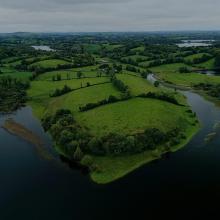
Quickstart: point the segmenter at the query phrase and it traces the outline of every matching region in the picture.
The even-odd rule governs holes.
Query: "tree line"
[[[84,161],[84,163],[88,163],[92,161],[87,157],[85,159],[85,155],[121,156],[126,154],[130,155],[140,153],[149,150],[153,150],[162,145],[168,150],[173,146],[179,144],[181,140],[186,138],[183,132],[177,127],[167,132],[163,132],[157,128],[147,128],[141,133],[130,135],[121,134],[115,133],[110,133],[102,137],[98,137],[91,135],[90,131],[86,128],[80,125],[74,118],[70,110],[60,109],[55,114],[51,116],[47,116],[42,119],[42,124],[46,132],[48,130],[56,142],[56,144],[67,157],[75,161]]]
[[[10,112],[14,111],[23,106],[27,100],[27,95],[26,91],[29,87],[30,86],[29,82],[24,82],[8,76],[9,77],[1,77],[0,80],[0,112]]]

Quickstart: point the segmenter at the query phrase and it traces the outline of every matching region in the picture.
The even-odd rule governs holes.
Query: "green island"
[[[217,40],[212,46],[201,47],[180,47],[176,45],[184,39],[193,37],[186,35],[182,40],[173,33],[162,37],[144,34],[134,35],[124,34],[115,39],[114,35],[100,35],[91,34],[91,36],[83,35],[57,36],[57,41],[53,41],[53,35],[41,36],[41,44],[50,46],[53,50],[37,50],[32,47],[38,41],[39,36],[26,37],[22,42],[16,43],[16,36],[6,37],[0,46],[0,112],[6,113],[11,112],[25,105],[31,106],[34,114],[41,122],[44,130],[50,134],[54,142],[54,149],[68,159],[88,168],[92,180],[102,185],[116,180],[147,163],[160,158],[163,154],[176,151],[185,146],[199,130],[201,126],[195,113],[191,110],[186,98],[177,88],[190,89],[216,99],[220,99],[220,76],[218,72],[220,68],[220,45]],[[23,128],[15,124],[7,122],[6,128],[16,134],[16,126],[20,132]],[[149,76],[153,76],[155,80],[151,83],[148,79]],[[170,88],[161,85],[170,85]],[[15,128],[10,130],[10,125]]]

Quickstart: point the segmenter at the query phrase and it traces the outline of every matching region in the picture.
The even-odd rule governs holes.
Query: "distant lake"
[[[182,40],[182,43],[177,44],[177,46],[182,47],[204,47],[211,46],[214,41],[215,43],[215,40]]]
[[[32,46],[33,48],[37,50],[50,51],[56,51],[48,46]]]
[[[198,70],[200,71],[196,71],[199,73],[211,76],[215,76],[220,74],[220,72],[215,70]]]

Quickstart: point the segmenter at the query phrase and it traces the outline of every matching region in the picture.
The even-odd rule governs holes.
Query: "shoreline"
[[[23,126],[23,125],[16,122],[12,119],[10,118],[6,120],[2,126],[3,129],[7,132],[22,139],[35,146],[35,148],[40,155],[42,157],[47,160],[52,160],[54,159],[52,155],[47,151],[42,140],[36,135],[31,131]]]
[[[95,157],[96,159],[99,158],[101,161],[110,159],[116,163],[119,161],[119,163],[123,160],[132,160],[136,159],[137,160],[139,159],[135,164],[122,172],[122,171],[115,175],[110,178],[109,179],[109,175],[108,171],[105,173],[100,172],[100,173],[95,172],[91,172],[90,175],[91,178],[95,183],[105,185],[103,184],[108,184],[118,180],[128,175],[141,167],[161,158],[168,153],[174,153],[179,150],[183,149],[193,138],[199,132],[201,128],[201,124],[199,123],[194,127],[196,128],[190,129],[189,133],[190,133],[185,140],[184,140],[179,144],[173,147],[169,150],[164,150],[164,146],[160,146],[157,150],[150,151],[146,151],[142,153],[134,155],[129,156],[113,157]]]

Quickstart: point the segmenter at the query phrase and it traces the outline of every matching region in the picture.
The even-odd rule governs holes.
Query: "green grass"
[[[21,64],[21,60],[16,60],[18,61],[10,62],[9,64],[5,64],[8,66],[14,68],[16,66]]]
[[[140,62],[139,65],[141,67],[148,67],[149,65],[153,60],[149,60],[149,61]]]
[[[143,93],[154,92],[159,90],[160,89],[156,88],[145,79],[141,78],[142,77],[133,76],[126,74],[118,74],[117,77],[119,79],[126,85],[129,87],[129,91],[130,90],[132,95],[138,95]]]
[[[138,47],[131,49],[131,51],[136,52],[142,52],[146,49],[145,48],[144,46],[139,46],[141,47]]]
[[[19,57],[14,57],[16,56],[12,57],[9,57],[1,60],[3,64],[4,63],[9,63],[14,62],[14,61],[19,59]]]
[[[101,45],[99,44],[84,44],[84,47],[87,52],[92,53],[98,53],[101,49]]]
[[[173,95],[180,104],[187,105],[186,100],[183,95],[179,94],[180,93],[173,92],[169,89],[163,88],[157,88],[145,79],[144,79],[139,76],[133,76],[126,74],[120,74],[116,76],[118,77],[117,78],[124,82],[124,84],[128,86],[132,96],[136,96],[145,93],[152,92],[156,93],[161,92],[165,92]]]
[[[177,85],[190,87],[196,84],[201,83],[209,83],[213,84],[220,83],[220,76],[210,76],[193,72],[189,73],[179,73],[179,68],[184,66],[189,68],[193,68],[189,66],[182,63],[178,63],[176,64],[169,64],[151,68],[152,71],[161,79],[166,82]],[[211,64],[214,63],[213,58],[212,61],[208,61],[205,67],[204,62],[203,64],[199,64],[199,66],[204,65],[204,67],[203,68],[211,68]],[[210,65],[209,67],[207,66]]]
[[[130,55],[132,56],[127,56],[122,58],[122,59],[126,59],[126,60],[130,59],[137,62],[137,60],[141,60],[141,62],[145,61],[149,58],[148,57],[140,55]]]
[[[32,73],[31,72],[19,71],[16,70],[12,68],[8,67],[0,67],[0,69],[2,72],[2,74],[0,74],[0,77],[6,77],[10,76],[10,77],[22,80],[28,80],[31,75],[32,77]]]
[[[30,98],[29,104],[33,107],[34,114],[35,113],[39,118],[43,117],[45,112],[48,108],[48,106],[51,100],[53,99],[48,96],[56,89],[62,89],[64,85],[68,85],[69,87],[73,89],[80,88],[82,83],[82,86],[86,86],[86,85],[88,81],[91,85],[94,84],[101,83],[110,81],[109,80],[109,79],[99,77],[99,78],[84,79],[66,80],[54,82],[50,81],[35,81],[31,82],[31,87],[28,91],[28,95]]]
[[[200,68],[211,69],[215,68],[215,59],[213,59],[215,58],[211,59],[207,61],[196,65],[196,66]]]
[[[57,59],[48,59],[50,60],[45,60],[33,63],[33,64],[30,65],[33,66],[38,66],[44,68],[50,68],[57,67],[59,65],[68,64],[68,62],[63,60]]]
[[[191,62],[195,59],[203,57],[205,55],[210,55],[206,53],[197,53],[199,54],[195,54],[185,57],[186,62],[187,61],[191,61]]]
[[[105,82],[110,80],[104,77],[85,79],[78,79],[58,81],[59,82],[48,81],[52,73],[48,73],[39,77],[38,81],[31,82],[31,87],[28,91],[28,96],[31,98],[29,102],[33,109],[34,114],[41,118],[47,113],[52,115],[58,109],[63,108],[70,109],[78,123],[88,128],[92,135],[100,137],[112,133],[121,133],[126,135],[130,135],[143,132],[147,128],[157,128],[164,132],[166,132],[178,127],[186,134],[188,140],[182,140],[181,144],[174,147],[183,147],[186,143],[198,129],[199,125],[193,126],[195,118],[190,117],[186,111],[190,108],[186,106],[178,106],[161,100],[142,98],[133,98],[129,100],[106,105],[84,112],[79,112],[79,107],[105,99],[112,95],[120,97],[121,93],[110,83],[101,85],[92,86],[71,92],[59,97],[52,98],[48,95],[57,88],[63,88],[64,84],[74,88],[78,88],[82,85],[84,86],[88,82],[92,84]],[[155,151],[149,151],[139,154],[130,156],[126,155],[122,157],[104,157],[92,156],[95,164],[100,168],[98,172],[92,172],[91,175],[92,180],[101,184],[108,183],[120,178],[148,162],[160,157],[165,151],[162,145]],[[127,85],[134,96],[141,93],[156,92],[167,89],[153,87],[147,80],[137,76],[125,74],[119,74],[116,76]],[[182,95],[175,95],[186,105],[186,101]],[[88,67],[87,72],[92,71]],[[65,76],[65,72],[62,74]]]
[[[91,87],[86,88],[71,92],[61,97],[56,98],[52,100],[48,107],[48,110],[53,113],[57,110],[61,108],[70,109],[73,113],[74,115],[79,114],[79,107],[86,105],[88,103],[95,103],[104,99],[108,99],[109,95],[113,95],[117,97],[120,97],[121,93],[110,83],[108,84],[98,85]]]
[[[119,48],[123,46],[120,44],[103,44],[103,45],[105,48],[106,49],[109,51],[111,51],[117,48]]]
[[[174,73],[170,72],[170,73],[163,72],[156,74],[160,77],[159,78],[166,82],[171,83],[177,85],[185,86],[190,87],[196,84],[201,83],[209,83],[213,84],[220,83],[220,76],[209,76],[204,74],[194,73]]]
[[[59,70],[55,71],[47,72],[38,76],[37,80],[47,80],[51,81],[53,76],[55,76],[60,75],[62,80],[66,80],[67,78],[68,73],[69,75],[69,77],[72,78],[77,78],[77,72],[80,71],[82,72],[84,78],[85,77],[96,77],[98,72],[97,66],[91,66],[91,67],[73,68],[74,69],[63,70]]]
[[[150,68],[153,72],[158,72],[156,73],[160,72],[167,73],[173,72],[171,73],[175,72],[179,72],[179,68],[183,67],[187,67],[187,68],[191,69],[192,67],[183,63],[177,63],[173,64],[167,64],[154,67]]]
[[[86,112],[84,112],[77,116],[78,121],[79,121],[90,129],[94,135],[101,136],[106,134],[112,132],[127,134],[132,134],[142,132],[147,128],[157,128],[165,132],[172,129],[176,126],[180,126],[185,129],[190,122],[187,120],[186,107],[179,106],[175,105],[165,102],[153,99],[134,98],[130,100],[100,107]]]
[[[95,164],[99,167],[100,171],[98,172],[93,172],[90,174],[93,181],[99,184],[106,184],[113,181],[123,177],[131,172],[147,163],[160,158],[162,154],[166,153],[166,151],[163,146],[159,146],[161,147],[156,150],[152,151],[147,151],[139,154],[127,156],[119,157],[99,157],[97,156],[93,157],[94,164]],[[186,140],[182,140],[180,144],[172,149],[171,150],[171,151],[175,151],[185,146],[198,131],[200,128],[199,124],[195,125],[197,126],[189,126],[186,132],[186,134],[188,138]]]

